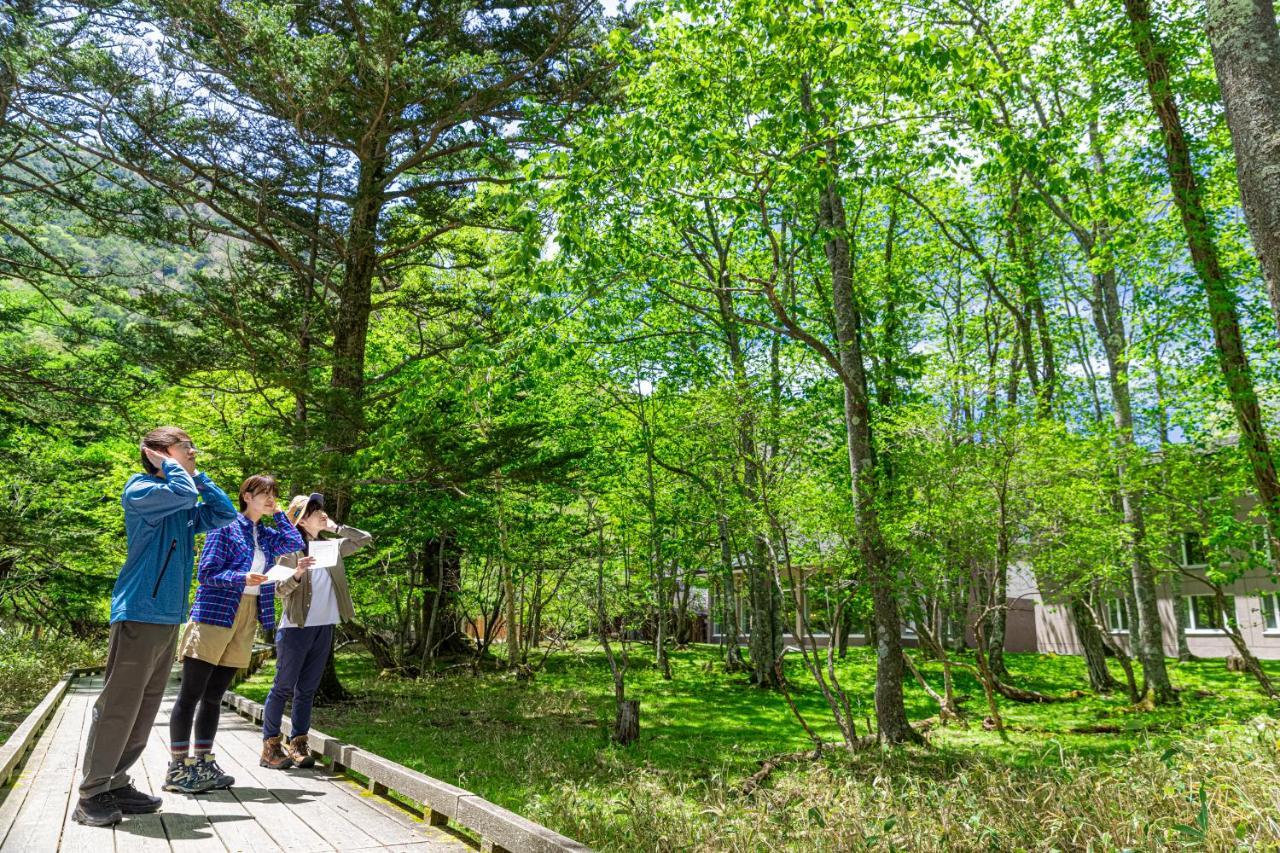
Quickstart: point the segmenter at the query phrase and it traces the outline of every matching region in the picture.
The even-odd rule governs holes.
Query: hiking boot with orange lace
[[[287,754],[295,766],[301,768],[309,768],[315,765],[315,759],[309,749],[308,738],[305,734],[291,738],[287,745]]]
[[[260,766],[272,769],[284,770],[290,768],[293,764],[291,759],[282,748],[282,736],[278,735],[264,740],[260,761]]]

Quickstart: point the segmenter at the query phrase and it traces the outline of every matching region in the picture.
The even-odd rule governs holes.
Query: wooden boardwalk
[[[452,853],[476,849],[464,836],[446,827],[432,826],[319,766],[308,770],[272,771],[258,767],[261,732],[225,707],[215,747],[219,764],[237,780],[232,789],[190,796],[161,791],[167,759],[167,723],[176,683],[157,717],[148,749],[131,771],[138,788],[164,798],[159,814],[126,817],[114,828],[81,827],[70,818],[76,806],[81,761],[93,704],[103,683],[100,677],[79,677],[71,683],[12,788],[0,799],[0,851],[30,853],[45,851],[90,851],[94,853],[147,853],[151,851],[191,851],[195,853],[237,851],[307,853],[311,851],[404,851],[408,853]]]

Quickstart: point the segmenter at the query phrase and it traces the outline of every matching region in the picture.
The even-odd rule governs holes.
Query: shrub
[[[0,740],[7,737],[70,667],[97,665],[103,660],[104,651],[99,643],[54,633],[46,633],[38,637],[24,631],[0,629]]]

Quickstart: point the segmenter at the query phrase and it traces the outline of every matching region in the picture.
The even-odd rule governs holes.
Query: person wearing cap
[[[313,701],[330,654],[335,624],[354,619],[354,609],[342,560],[371,541],[371,534],[347,525],[338,525],[326,514],[323,495],[315,493],[294,497],[285,515],[299,528],[308,553],[313,542],[322,538],[338,538],[337,564],[325,568],[309,567],[276,584],[276,593],[282,602],[282,617],[276,635],[276,675],[264,706],[261,766],[280,770],[293,766],[310,767],[315,763],[307,744]],[[284,744],[281,728],[284,704],[292,697],[290,740]],[[280,558],[276,565],[303,566],[308,557],[301,552]]]
[[[247,478],[239,488],[239,512],[235,522],[208,535],[198,565],[199,586],[178,653],[183,665],[180,691],[170,716],[170,759],[164,789],[188,794],[230,786],[235,780],[219,768],[212,751],[219,720],[221,700],[237,670],[249,666],[254,636],[259,624],[269,636],[275,627],[274,584],[267,582],[267,570],[279,556],[297,552],[304,545],[300,534],[277,504],[277,484],[271,475],[259,474]],[[309,557],[298,564],[294,574],[301,575],[307,568]]]

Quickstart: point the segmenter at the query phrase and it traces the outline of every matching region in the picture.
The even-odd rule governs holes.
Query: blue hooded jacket
[[[166,459],[163,463],[164,477],[136,474],[127,482],[122,498],[127,538],[127,557],[113,589],[110,622],[129,621],[162,624],[184,623],[193,567],[195,535],[225,526],[237,520],[237,511],[228,497],[203,472],[191,477],[177,461]]]

